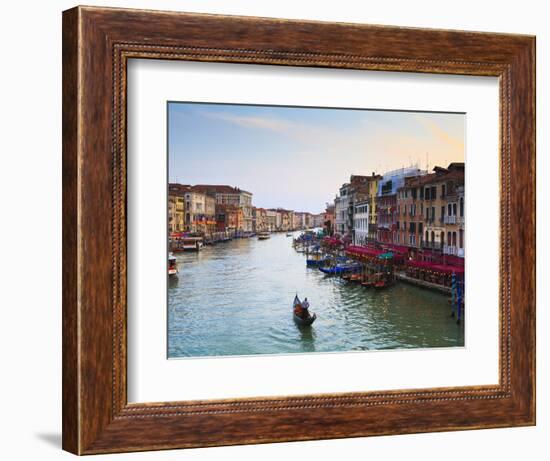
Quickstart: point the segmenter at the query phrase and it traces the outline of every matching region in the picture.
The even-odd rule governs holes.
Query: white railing
[[[456,251],[458,250],[456,246],[444,245],[444,247],[443,252],[446,254],[453,255],[457,255],[458,252]]]
[[[445,224],[456,224],[457,220],[457,217],[454,215],[447,215],[444,220]]]
[[[457,256],[462,257],[464,257],[464,248],[458,248],[457,252]]]

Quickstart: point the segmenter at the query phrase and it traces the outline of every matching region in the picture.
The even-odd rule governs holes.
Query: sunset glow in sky
[[[260,207],[279,207],[315,213],[323,211],[326,202],[332,201],[341,184],[349,181],[350,174],[369,175],[373,172],[383,174],[387,171],[416,164],[423,169],[464,161],[465,114],[459,114],[288,107],[189,103],[169,103],[168,110],[169,137],[168,141],[169,181],[185,184],[226,184],[253,192],[253,205]]]

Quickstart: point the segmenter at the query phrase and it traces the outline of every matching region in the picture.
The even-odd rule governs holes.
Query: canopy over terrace
[[[401,254],[405,255],[409,253],[409,248],[405,246],[385,243],[381,246],[388,251],[390,251],[393,253]]]
[[[437,272],[443,274],[464,274],[464,267],[452,265],[444,264],[439,264],[427,261],[421,261],[411,260],[406,262],[407,266],[410,267]]]
[[[344,242],[341,239],[333,237],[324,237],[322,241],[323,244],[334,247],[343,245]]]

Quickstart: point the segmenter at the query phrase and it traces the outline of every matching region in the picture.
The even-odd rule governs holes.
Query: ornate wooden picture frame
[[[79,7],[63,12],[63,449],[78,454],[85,454],[301,440],[531,425],[535,424],[535,38],[530,36],[329,23],[86,7]],[[499,385],[279,397],[136,404],[127,402],[126,284],[126,64],[132,58],[240,63],[487,76],[500,78],[500,306]]]

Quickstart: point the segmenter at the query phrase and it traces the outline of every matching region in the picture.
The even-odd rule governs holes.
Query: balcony
[[[447,215],[449,216],[445,216],[444,222],[446,223],[444,224],[456,224],[457,222],[457,217],[454,215]]]
[[[422,241],[421,246],[426,249],[431,249],[440,250],[442,246],[439,242],[432,242]]]
[[[464,255],[464,248],[458,248],[457,251],[457,256],[462,257],[463,259]]]
[[[444,254],[451,255],[458,255],[458,249],[456,246],[444,245],[443,252]]]

